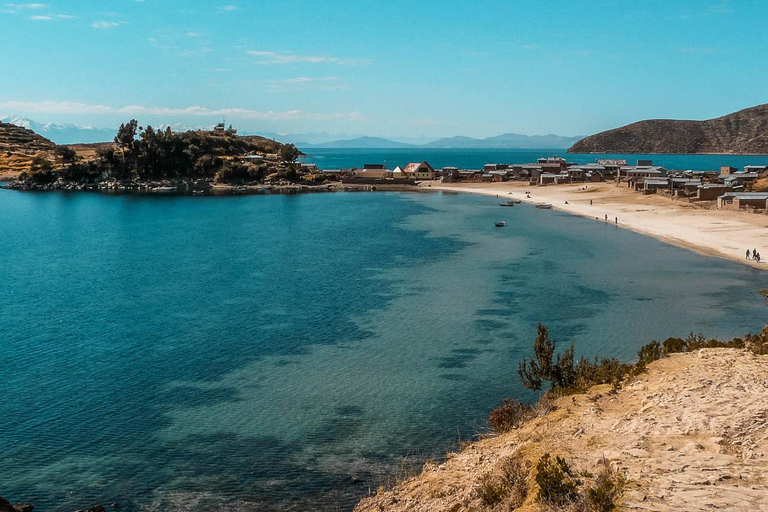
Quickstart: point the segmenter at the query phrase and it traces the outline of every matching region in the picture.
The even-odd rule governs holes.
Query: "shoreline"
[[[628,229],[664,242],[708,256],[731,260],[761,270],[768,269],[766,260],[759,262],[745,259],[746,249],[768,250],[768,215],[724,210],[711,210],[689,203],[654,195],[643,195],[608,182],[541,186],[532,186],[517,182],[499,182],[495,183],[465,183],[461,184],[429,183],[431,191],[477,194],[496,197],[501,201],[514,198],[529,204],[543,202],[552,204],[554,210],[595,219],[603,223],[606,214],[610,223],[615,224],[614,219],[618,218],[617,227]],[[526,197],[525,190],[531,191],[530,198]]]

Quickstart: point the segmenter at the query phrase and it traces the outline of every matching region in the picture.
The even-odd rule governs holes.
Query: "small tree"
[[[297,147],[293,144],[284,144],[280,149],[279,154],[281,159],[285,162],[291,163],[296,161],[300,156],[300,152]]]
[[[51,162],[48,157],[42,154],[36,154],[33,158],[30,164],[30,168],[32,172],[46,172],[52,170],[53,166]]]
[[[549,337],[548,328],[541,324],[537,324],[537,335],[534,345],[534,357],[530,359],[524,359],[519,363],[518,372],[524,386],[529,389],[536,390],[541,390],[543,383],[549,381],[551,389],[558,388],[570,388],[576,385],[577,373],[574,364],[575,349],[573,344],[561,354],[554,358],[556,342]]]
[[[137,120],[133,119],[126,123],[121,124],[115,137],[114,142],[124,148],[132,148],[135,142],[139,129]]]
[[[56,146],[56,153],[61,159],[63,165],[74,163],[76,158],[76,152],[69,147],[65,146]]]

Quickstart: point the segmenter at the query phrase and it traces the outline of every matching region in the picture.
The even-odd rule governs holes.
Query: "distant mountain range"
[[[565,149],[577,142],[582,137],[565,137],[554,135],[542,135],[530,136],[510,133],[483,139],[461,136],[431,140],[425,137],[392,139],[362,135],[352,135],[317,132],[290,134],[283,134],[272,132],[258,132],[241,131],[241,135],[258,135],[285,143],[292,143],[303,149],[324,148],[353,149],[402,149],[415,148],[464,149]],[[17,116],[9,115],[0,121],[30,129],[58,144],[92,143],[112,141],[117,133],[116,128],[101,128],[71,124],[42,123]],[[184,131],[192,129],[211,129],[214,125],[191,127],[181,124],[170,125],[173,131]],[[160,125],[155,128],[165,129],[166,125]]]
[[[115,137],[117,130],[108,128],[99,128],[69,124],[42,123],[27,119],[14,116],[9,116],[0,118],[0,122],[11,124],[32,130],[36,133],[45,137],[58,144],[90,143],[110,141]]]
[[[583,137],[566,137],[554,135],[542,135],[530,136],[512,133],[508,133],[497,136],[480,139],[470,137],[460,136],[439,139],[434,141],[421,144],[411,144],[378,137],[360,137],[317,144],[304,143],[299,146],[308,149],[314,148],[371,149],[381,148],[386,149],[413,148],[464,149],[567,149]]]
[[[573,145],[568,151],[572,153],[599,153],[688,154],[705,153],[728,154],[768,154],[768,104],[742,110],[722,117],[702,121],[657,119],[638,122],[587,137]]]

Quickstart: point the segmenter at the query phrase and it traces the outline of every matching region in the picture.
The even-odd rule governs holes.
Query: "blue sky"
[[[711,118],[767,101],[768,65],[768,3],[761,1],[600,0],[462,1],[271,0],[245,1],[110,0],[90,1],[43,0],[39,3],[0,3],[0,116],[10,113],[44,121],[113,126],[134,116],[143,123],[209,125],[224,117],[241,130],[293,133],[318,131],[389,136],[488,136],[504,133],[583,135],[646,118]]]

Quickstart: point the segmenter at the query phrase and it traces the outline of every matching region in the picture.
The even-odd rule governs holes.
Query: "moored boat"
[[[497,227],[502,227],[506,226],[506,222],[504,221],[498,221],[500,222],[496,222],[495,225]]]
[[[552,209],[553,207],[553,205],[549,203],[536,203],[534,206],[539,209]]]

